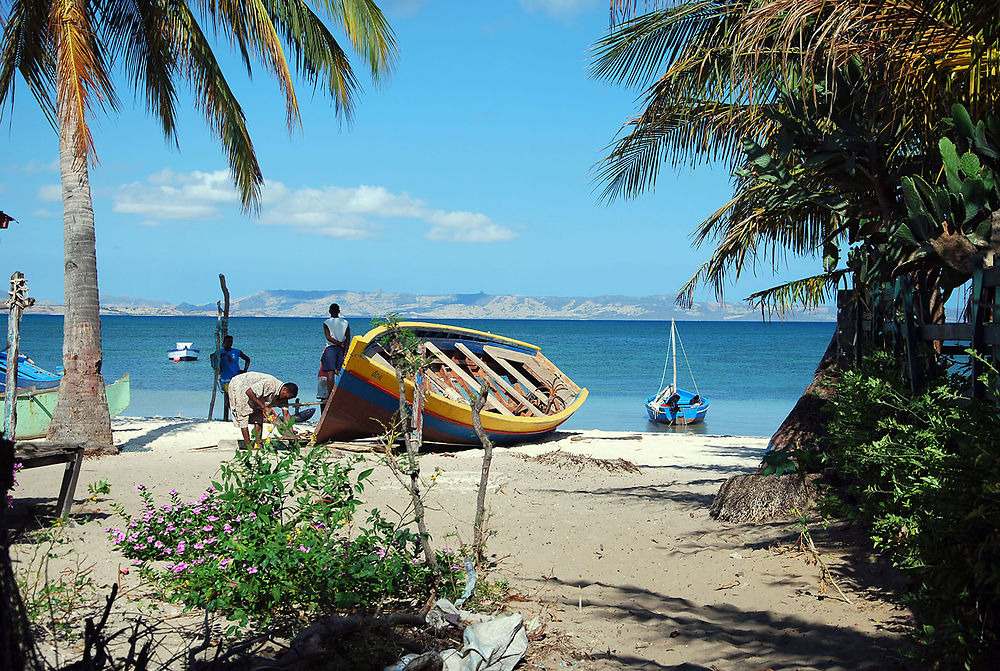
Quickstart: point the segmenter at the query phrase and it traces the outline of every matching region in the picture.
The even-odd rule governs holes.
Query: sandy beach
[[[487,552],[497,563],[489,579],[509,579],[515,597],[508,607],[545,624],[545,632],[520,668],[639,669],[902,669],[899,649],[905,642],[901,629],[910,614],[898,605],[897,580],[887,566],[871,556],[857,531],[834,526],[825,529],[817,517],[811,530],[816,546],[851,603],[821,586],[819,567],[790,547],[799,535],[791,521],[755,526],[727,526],[708,517],[712,498],[725,477],[755,468],[766,445],[766,438],[677,434],[634,434],[590,431],[557,433],[543,442],[495,450],[488,503],[490,539]],[[111,503],[139,510],[136,485],[144,484],[163,497],[175,487],[187,501],[200,495],[236,448],[237,430],[229,423],[198,420],[118,418],[113,425],[120,456],[85,460],[72,512],[75,521],[59,532],[73,552],[66,565],[84,560],[96,585],[120,583],[125,595],[116,605],[116,618],[149,611],[151,605],[127,559],[114,550],[103,529],[117,522]],[[456,547],[470,540],[482,450],[464,449],[428,453],[422,460],[423,473],[442,471],[428,498],[428,523],[436,546]],[[15,491],[15,518],[28,525],[54,508],[63,469],[53,466],[22,471]],[[366,455],[377,470],[363,498],[382,510],[404,506],[406,495],[375,455]],[[623,459],[638,466],[638,471],[610,470],[581,457]],[[21,542],[14,545],[15,568],[27,566],[34,546]],[[88,500],[88,485],[105,478],[111,486],[111,494]],[[181,609],[161,602],[156,617],[177,617]],[[62,642],[62,655],[73,646]]]

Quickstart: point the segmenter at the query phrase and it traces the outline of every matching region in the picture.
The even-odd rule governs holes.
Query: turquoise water
[[[645,419],[644,400],[658,390],[669,337],[669,322],[528,320],[451,320],[453,324],[484,330],[533,343],[577,383],[590,389],[590,398],[563,428],[632,431],[695,431],[701,433],[770,436],[812,379],[813,372],[833,333],[834,323],[677,322],[700,393],[712,401],[706,424],[683,428],[662,427]],[[126,371],[131,373],[132,402],[127,415],[207,417],[213,377],[208,358],[214,347],[214,317],[141,317],[103,316],[105,382],[111,382]],[[233,318],[229,327],[238,347],[252,357],[251,370],[267,372],[299,385],[302,400],[314,400],[319,358],[323,341],[321,318]],[[21,351],[49,370],[61,364],[62,317],[27,314],[22,323]],[[165,354],[179,341],[191,341],[202,351],[199,361],[174,363]],[[681,359],[678,376],[679,386],[690,388],[690,378]],[[350,318],[355,335],[367,331],[367,319]]]

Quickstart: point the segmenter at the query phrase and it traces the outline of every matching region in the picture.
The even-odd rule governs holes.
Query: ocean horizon
[[[815,322],[677,321],[678,329],[690,369],[682,356],[678,363],[678,386],[695,389],[712,402],[706,423],[689,427],[667,427],[648,421],[644,408],[645,399],[659,390],[670,336],[669,321],[577,319],[466,319],[446,322],[538,344],[544,354],[574,381],[591,392],[587,403],[560,428],[574,430],[681,432],[723,435],[771,436],[813,378],[813,373],[833,334],[835,323]],[[131,374],[132,402],[124,414],[131,416],[207,418],[213,379],[209,358],[214,349],[215,317],[113,316],[102,316],[103,372],[107,384],[127,372]],[[322,319],[313,317],[232,317],[229,328],[237,347],[251,356],[251,370],[266,372],[298,385],[302,402],[314,401],[319,360],[323,344]],[[62,361],[62,316],[26,314],[22,320],[20,350],[42,367],[53,371]],[[179,342],[192,342],[200,352],[198,361],[174,363],[165,353]],[[349,317],[354,335],[361,335],[370,328],[370,317]],[[215,418],[221,418],[221,394],[217,397]]]

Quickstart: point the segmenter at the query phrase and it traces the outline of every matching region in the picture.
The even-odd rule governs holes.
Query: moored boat
[[[671,320],[671,341],[664,367],[664,372],[660,382],[661,390],[647,399],[645,406],[649,420],[668,425],[688,425],[704,421],[710,405],[709,400],[698,393],[697,386],[692,372],[691,379],[695,392],[677,388],[677,344],[680,340],[674,320]],[[673,367],[673,384],[663,387],[668,364],[672,361]],[[683,344],[680,345],[683,353]]]
[[[58,386],[42,389],[31,386],[18,388],[16,399],[17,404],[16,439],[28,439],[44,437],[47,433],[58,398]],[[111,416],[120,415],[130,404],[130,378],[128,372],[113,383],[106,386],[107,400]],[[0,430],[6,432],[6,418],[0,412]],[[0,405],[5,404],[6,392],[0,394]],[[57,386],[60,376],[55,376]],[[21,379],[19,367],[19,380]]]
[[[175,362],[186,361],[193,361],[198,359],[199,350],[193,347],[193,342],[177,342],[175,349],[168,350],[167,357]]]
[[[33,361],[24,355],[17,355],[17,388],[24,388],[32,387],[39,390],[48,389],[59,386],[61,375],[50,372],[40,367]],[[0,392],[6,392],[7,352],[0,352]]]
[[[424,441],[457,444],[479,444],[472,422],[471,398],[484,381],[490,387],[485,407],[480,415],[483,428],[495,444],[510,444],[539,437],[551,432],[572,415],[586,400],[589,391],[579,387],[546,358],[535,345],[467,328],[419,322],[400,322],[399,327],[413,332],[426,347],[427,355],[434,359],[424,376],[426,393],[423,420]],[[378,327],[351,341],[337,385],[328,398],[315,432],[316,441],[347,440],[382,435],[399,408],[399,390],[396,374],[379,339],[387,327]],[[413,398],[413,383],[405,380],[405,394],[410,402]]]

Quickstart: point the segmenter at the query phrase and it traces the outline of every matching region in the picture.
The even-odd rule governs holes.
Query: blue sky
[[[711,251],[691,248],[690,231],[730,196],[729,176],[719,168],[663,169],[655,193],[631,201],[600,204],[591,168],[635,107],[635,93],[587,78],[588,49],[608,28],[607,0],[500,0],[496,2],[385,0],[382,5],[396,33],[400,55],[392,77],[379,89],[366,84],[351,124],[337,120],[331,103],[298,84],[303,128],[288,135],[281,92],[262,70],[250,81],[221,45],[217,49],[244,108],[267,184],[259,218],[240,212],[223,152],[184,93],[180,99],[179,149],[167,141],[126,88],[120,89],[122,112],[94,120],[98,164],[91,172],[98,244],[101,293],[200,304],[218,299],[218,273],[225,273],[234,297],[265,289],[370,289],[422,293],[481,292],[560,296],[675,293]],[[13,106],[4,110],[0,139],[6,161],[0,169],[0,208],[19,220],[0,236],[7,272],[24,271],[36,298],[62,302],[62,227],[56,137],[20,81]],[[767,267],[726,292],[729,301],[775,283],[815,272],[817,260],[796,260],[776,280]]]

